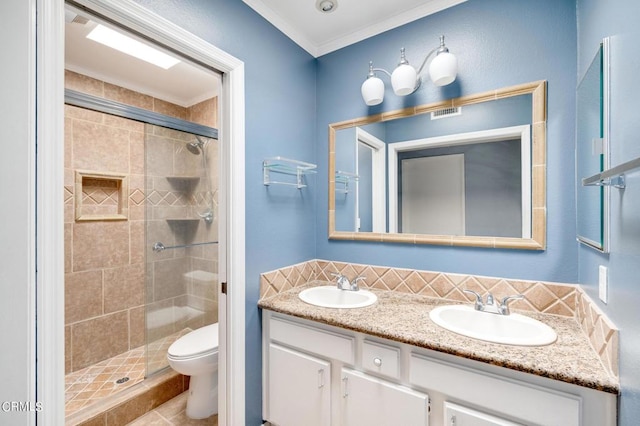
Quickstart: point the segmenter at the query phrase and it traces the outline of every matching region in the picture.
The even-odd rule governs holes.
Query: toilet
[[[167,358],[170,366],[179,373],[190,376],[189,392],[187,400],[186,414],[189,418],[196,419],[206,418],[218,412],[218,344],[219,340],[218,323],[214,323],[190,332],[176,340],[168,349]]]

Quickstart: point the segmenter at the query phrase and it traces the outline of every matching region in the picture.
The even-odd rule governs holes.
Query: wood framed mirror
[[[438,102],[329,124],[329,239],[540,250],[546,249],[546,81],[538,81]]]

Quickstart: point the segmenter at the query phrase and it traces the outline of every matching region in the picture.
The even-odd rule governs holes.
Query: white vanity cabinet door
[[[520,424],[512,422],[465,407],[448,402],[444,402],[444,426],[521,426]]]
[[[365,425],[386,426],[429,426],[428,408],[429,400],[428,395],[375,378],[353,370],[343,368],[341,376],[342,380],[341,425],[346,426],[361,426]]]
[[[269,364],[268,405],[269,421],[273,424],[279,426],[329,426],[331,422],[330,415],[331,381],[331,366],[330,362],[306,355],[274,344],[269,344]]]

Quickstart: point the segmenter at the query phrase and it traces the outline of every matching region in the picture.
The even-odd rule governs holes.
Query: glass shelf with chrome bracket
[[[349,193],[349,183],[352,181],[358,181],[359,177],[357,174],[343,171],[335,171],[335,181],[336,185],[335,192],[345,193],[345,194]],[[338,188],[338,184],[342,184],[342,188]]]
[[[280,185],[294,186],[300,189],[307,186],[304,181],[304,175],[315,174],[317,166],[314,164],[309,163],[277,156],[278,157],[267,158],[263,160],[263,182],[266,187],[273,184]],[[271,174],[273,173],[296,176],[295,182],[273,180]]]
[[[626,185],[625,180],[625,173],[640,168],[640,157],[637,158],[586,178],[582,178],[582,186],[612,186],[620,189],[624,189]]]

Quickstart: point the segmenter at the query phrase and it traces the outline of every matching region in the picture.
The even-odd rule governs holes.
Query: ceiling
[[[242,0],[248,5],[313,56],[318,57],[357,42],[466,1],[466,0],[333,0],[337,5],[331,13],[322,13],[316,7],[316,0]]]
[[[212,71],[202,68],[183,59],[180,63],[166,70],[108,47],[86,38],[87,34],[98,24],[91,16],[84,16],[77,10],[71,12],[68,6],[65,29],[65,68],[81,74],[185,107],[188,107],[217,95],[220,85],[220,76]]]
[[[322,13],[316,7],[317,0],[242,0],[249,6],[313,56],[317,57],[458,4],[467,0],[332,0],[338,4],[331,13]],[[220,75],[184,60],[170,69],[165,70],[90,40],[85,37],[97,24],[97,20],[90,16],[84,16],[80,10],[67,6],[65,33],[65,68],[109,83],[155,97],[184,107],[188,107],[218,94],[220,86]]]

